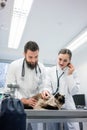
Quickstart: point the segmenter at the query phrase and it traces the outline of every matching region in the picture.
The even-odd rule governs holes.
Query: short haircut
[[[65,49],[61,49],[58,53],[58,55],[61,54],[68,54],[70,59],[71,59],[72,55],[72,53],[69,49],[63,48]]]
[[[34,41],[29,41],[25,44],[24,49],[25,54],[27,51],[28,50],[34,51],[38,50],[39,52],[39,47],[37,43]]]

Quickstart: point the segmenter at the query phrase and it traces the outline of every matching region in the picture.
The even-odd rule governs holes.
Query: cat
[[[43,99],[41,95],[42,94],[38,94],[32,97],[34,98],[38,101],[37,102],[33,109],[42,109],[55,110],[60,110],[62,106],[65,102],[65,96],[60,94],[61,93],[57,93],[54,97],[54,95],[50,95],[47,99]]]

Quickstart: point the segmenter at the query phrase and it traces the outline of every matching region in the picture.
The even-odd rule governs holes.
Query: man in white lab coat
[[[15,92],[15,96],[20,99],[25,106],[29,106],[29,107],[33,108],[37,102],[34,98],[31,97],[35,95],[38,93],[42,93],[42,94],[45,99],[45,96],[49,95],[50,88],[46,87],[48,86],[46,80],[48,80],[47,77],[45,70],[45,69],[44,65],[38,62],[39,51],[39,47],[36,42],[32,41],[30,41],[26,43],[24,47],[24,58],[22,58],[12,62],[9,66],[6,79],[6,83],[7,85],[10,84],[15,84],[19,85],[19,87]]]
[[[73,100],[73,97],[71,97],[79,92],[79,85],[80,85],[77,74],[73,65],[71,62],[72,53],[71,52],[69,49],[61,49],[58,54],[58,56],[57,65],[53,67],[49,68],[49,70],[47,70],[50,78],[50,84],[52,91],[52,92],[54,95],[59,92],[61,94],[65,95],[65,103],[63,107],[68,110],[72,109],[72,110],[76,109],[75,104]],[[79,123],[75,123],[69,122],[68,124],[67,122],[68,128],[70,130],[79,130]],[[52,129],[52,126],[51,129],[50,128],[50,127],[48,124],[48,129],[50,129],[50,130]],[[57,128],[56,130],[58,130]]]

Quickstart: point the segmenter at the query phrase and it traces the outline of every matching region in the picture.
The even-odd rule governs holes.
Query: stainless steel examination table
[[[30,122],[42,122],[44,124],[43,127],[44,125],[44,130],[45,130],[45,124],[45,123],[50,122],[71,122],[69,121],[74,122],[87,122],[87,110],[84,110],[80,109],[82,110],[76,109],[78,110],[25,110],[27,116],[27,120]]]
[[[78,110],[80,109],[76,110],[32,110],[28,109],[30,110],[25,110],[27,117],[27,119],[31,122],[65,122],[69,121],[76,122],[87,122],[87,110]]]

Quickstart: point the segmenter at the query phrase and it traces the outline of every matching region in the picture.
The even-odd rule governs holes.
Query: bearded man
[[[25,105],[23,106],[28,106],[32,108],[33,107],[36,105],[37,101],[37,100],[33,98],[33,96],[39,93],[40,93],[43,95],[41,96],[45,98],[50,95],[49,94],[51,88],[47,87],[50,85],[47,85],[48,78],[46,74],[46,70],[44,65],[42,63],[38,62],[39,52],[39,47],[37,43],[33,41],[30,41],[26,43],[24,47],[24,58],[22,58],[12,62],[9,66],[6,78],[6,89],[9,83],[10,84],[17,84],[19,86],[17,90],[15,92],[15,97],[19,98],[22,102]]]

